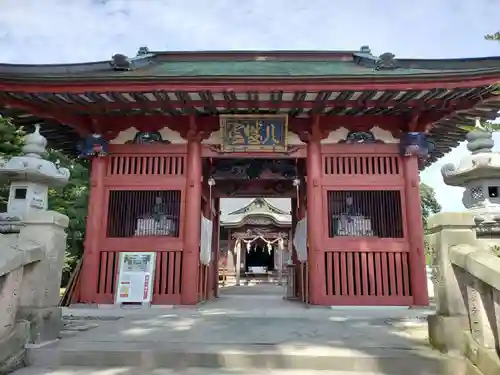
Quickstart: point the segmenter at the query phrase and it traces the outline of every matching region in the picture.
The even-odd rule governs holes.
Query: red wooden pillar
[[[220,248],[220,198],[215,198],[214,201],[215,216],[214,221],[214,229],[213,233],[214,249],[214,260],[213,258],[214,272],[213,276],[214,284],[214,297],[218,298],[219,294],[219,270]]]
[[[201,146],[200,139],[193,134],[189,138],[187,148],[187,172],[185,198],[184,229],[184,238],[183,261],[181,301],[182,305],[196,305],[198,301],[197,292],[198,283],[199,251],[201,236],[201,217],[202,177],[202,169]],[[192,118],[190,126],[195,129],[194,117]]]
[[[321,180],[322,176],[321,169],[322,164],[320,139],[319,118],[313,118],[311,137],[310,136],[307,148],[307,181],[306,186],[307,208],[307,220],[308,242],[309,246],[308,255],[309,291],[309,302],[314,305],[321,304],[324,287],[324,274],[322,264],[322,257],[323,253],[322,244],[322,236],[323,220],[325,220],[323,213],[322,200],[323,194],[321,184]]]
[[[424,249],[424,232],[422,224],[420,199],[419,178],[418,161],[416,157],[403,157],[405,180],[406,221],[407,223],[410,248],[409,258],[410,272],[410,280],[413,292],[414,306],[426,306],[430,303],[427,289],[427,280]]]
[[[86,227],[84,247],[83,261],[80,284],[81,288],[80,293],[80,302],[85,303],[97,303],[96,299],[99,271],[100,242],[103,237],[103,233],[107,214],[105,204],[106,200],[104,182],[106,172],[107,158],[103,157],[96,157],[92,159],[88,208],[88,213],[86,221]]]

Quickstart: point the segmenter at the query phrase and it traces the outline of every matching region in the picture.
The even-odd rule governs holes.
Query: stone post
[[[449,256],[450,247],[456,245],[476,245],[474,214],[469,212],[447,213],[442,212],[435,215],[428,220],[428,228],[430,233],[427,237],[432,253],[433,261],[434,284],[436,301],[436,314],[428,317],[429,332],[429,340],[433,346],[445,352],[463,350],[463,330],[468,328],[467,310],[464,301],[467,291],[463,289],[466,284],[462,278],[467,276],[462,274],[464,271],[452,266]]]
[[[68,216],[52,211],[41,211],[29,214],[24,221],[25,226],[21,229],[19,240],[22,249],[23,243],[36,242],[44,246],[45,251],[44,259],[29,266],[34,268],[29,273],[25,273],[21,287],[21,298],[18,310],[18,319],[23,319],[30,322],[30,340],[35,343],[54,340],[58,337],[62,327],[61,310],[58,306],[60,298],[60,286],[65,257],[66,241],[67,236],[65,231],[69,222]]]

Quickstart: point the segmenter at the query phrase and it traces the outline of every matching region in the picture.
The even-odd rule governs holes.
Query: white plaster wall
[[[373,126],[370,130],[376,139],[383,142],[387,144],[395,143],[399,143],[399,140],[392,135],[390,131],[384,130],[377,126]],[[321,141],[322,144],[334,144],[346,139],[347,135],[348,135],[349,131],[346,127],[342,127],[334,131],[331,131],[326,138]]]
[[[179,132],[173,130],[167,127],[165,127],[158,131],[162,135],[163,140],[168,141],[173,144],[184,144],[188,141],[181,137]],[[111,144],[124,144],[129,141],[132,141],[139,130],[134,127],[129,127],[118,134],[114,139],[109,142]]]

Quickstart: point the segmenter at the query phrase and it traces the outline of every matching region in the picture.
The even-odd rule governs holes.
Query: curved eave
[[[5,74],[0,74],[0,91],[12,90],[25,91],[52,92],[64,89],[65,92],[83,93],[87,91],[104,92],[110,92],[122,90],[126,87],[129,91],[135,91],[147,89],[159,90],[163,89],[176,90],[206,90],[221,89],[242,90],[257,89],[263,86],[275,89],[300,89],[313,91],[347,89],[413,89],[412,84],[418,84],[419,89],[484,86],[500,81],[500,68],[480,69],[468,71],[446,72],[439,71],[428,73],[402,74],[387,74],[381,73],[331,76],[298,76],[294,75],[280,76],[156,76],[138,73],[129,76],[124,72],[113,72],[116,74],[90,75],[65,75]]]
[[[457,112],[434,123],[429,132],[430,138],[436,141],[437,147],[431,153],[425,164],[421,166],[422,169],[429,166],[452,150],[465,140],[467,132],[459,127],[464,125],[473,126],[475,118],[479,117],[483,120],[495,120],[498,116],[500,109],[500,100],[491,100],[477,105],[476,107],[466,111]]]

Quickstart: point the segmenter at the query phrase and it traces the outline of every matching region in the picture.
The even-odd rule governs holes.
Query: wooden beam
[[[287,153],[271,152],[258,152],[252,153],[252,158],[259,159],[289,159],[302,158],[306,156],[306,145],[298,145],[296,146],[290,147],[291,152]],[[202,158],[228,158],[233,159],[238,157],[239,152],[223,153],[218,151],[211,145],[202,145]],[[248,153],[243,153],[242,151],[241,156],[243,157],[248,156]]]
[[[358,100],[327,100],[323,101],[324,107],[319,108],[317,102],[313,100],[295,101],[282,101],[277,104],[272,101],[258,101],[238,100],[230,103],[237,108],[246,108],[255,110],[254,104],[261,108],[292,109],[297,108],[307,110],[315,110],[316,112],[330,107],[341,108],[364,109],[369,108],[380,109],[393,108],[422,111],[437,108],[437,110],[467,110],[475,107],[480,102],[477,100],[455,100],[445,101],[437,99],[427,101],[417,100],[412,100],[402,103],[397,100],[389,100],[385,101],[373,100],[360,101]],[[43,106],[54,111],[61,108],[68,109],[77,109],[81,111],[98,114],[112,110],[130,111],[133,110],[162,110],[168,105],[175,109],[190,111],[194,111],[196,107],[205,109],[208,105],[206,101],[200,100],[171,100],[167,102],[163,101],[106,102],[104,101],[97,103],[89,103],[85,106],[78,104],[67,104],[61,105],[51,104],[43,102]],[[228,108],[228,102],[225,100],[213,100],[212,105],[218,108]]]

